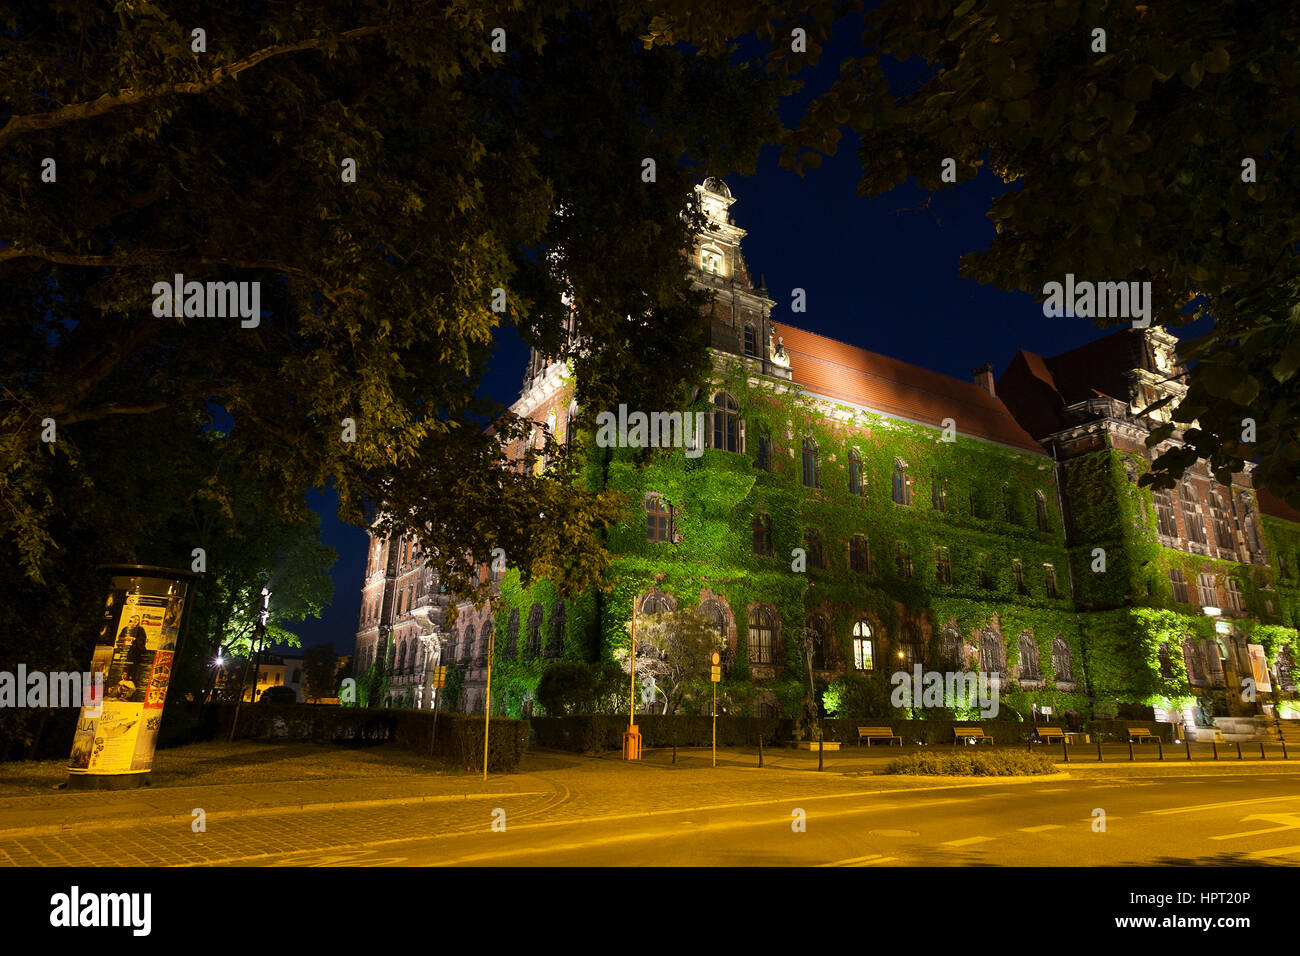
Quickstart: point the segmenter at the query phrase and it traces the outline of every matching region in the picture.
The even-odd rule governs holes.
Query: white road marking
[[[1020,832],[1033,833],[1043,832],[1051,830],[1063,828],[1063,825],[1050,824],[1031,827],[1018,828]]]
[[[975,844],[992,841],[995,838],[986,836],[974,836],[950,841],[946,841],[940,844],[944,846],[962,846]]]
[[[1242,818],[1242,822],[1249,822],[1253,820],[1262,820],[1267,822],[1278,823],[1282,825],[1270,828],[1209,837],[1216,841],[1242,838],[1293,829],[1300,828],[1300,815],[1293,813],[1281,813],[1279,814],[1256,814]]]
[[[1188,806],[1155,810],[1142,811],[1145,815],[1163,815],[1217,809],[1223,809],[1238,806],[1250,806],[1267,803],[1300,800],[1300,794],[1268,798],[1259,798]]]

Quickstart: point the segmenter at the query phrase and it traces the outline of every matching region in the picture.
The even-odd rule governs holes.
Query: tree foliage
[[[336,681],[336,674],[338,670],[338,658],[334,645],[332,643],[325,645],[318,645],[307,648],[303,654],[303,688],[304,698],[309,702],[337,696],[338,688]]]
[[[653,678],[665,704],[664,714],[672,714],[688,699],[700,696],[707,687],[712,652],[725,650],[726,645],[716,626],[695,608],[685,608],[637,618],[635,671],[641,679]],[[627,671],[631,666],[630,643],[629,647],[614,650],[615,656]]]
[[[752,169],[758,144],[774,132],[774,80],[718,58],[641,47],[641,8],[584,2],[562,6],[452,0],[311,0],[290,5],[208,5],[199,17],[146,3],[99,6],[57,0],[12,8],[0,40],[0,96],[10,113],[0,128],[0,276],[7,293],[0,305],[0,528],[33,580],[46,580],[60,539],[57,471],[74,469],[87,493],[106,494],[104,476],[80,462],[80,436],[126,419],[194,413],[221,424],[242,470],[266,479],[267,504],[292,515],[304,489],[334,484],[345,519],[361,523],[386,503],[383,531],[410,529],[445,562],[444,580],[459,593],[473,591],[467,576],[497,546],[528,576],[550,576],[572,591],[596,580],[606,567],[598,536],[619,511],[616,498],[571,489],[562,468],[544,475],[496,470],[500,439],[525,431],[476,393],[497,334],[510,326],[530,345],[574,362],[579,402],[591,414],[620,400],[641,408],[670,408],[705,368],[706,323],[679,264],[694,225],[680,214],[691,184],[704,173]],[[178,274],[188,281],[260,281],[261,320],[155,316],[153,284]],[[579,343],[562,337],[570,299],[581,304]],[[56,160],[57,181],[41,181],[44,158]],[[47,419],[59,429],[57,442],[40,441]],[[655,159],[655,181],[642,181],[644,159]],[[492,310],[496,289],[505,290],[506,312]],[[492,50],[497,28],[504,30],[505,53]],[[195,27],[205,30],[206,50],[195,50]],[[356,162],[355,183],[343,178],[347,159]]]

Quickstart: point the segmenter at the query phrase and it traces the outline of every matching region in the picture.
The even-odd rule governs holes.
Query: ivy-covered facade
[[[455,626],[441,625],[447,603],[429,569],[405,568],[401,543],[371,542],[377,563],[395,546],[399,561],[392,575],[371,573],[356,659],[374,661],[386,621],[412,683],[435,658],[456,664],[460,708],[482,709],[489,637],[495,647],[492,675],[493,712],[528,714],[542,672],[556,659],[606,660],[627,643],[630,617],[676,607],[698,607],[718,628],[727,648],[719,699],[728,712],[793,716],[810,678],[801,637],[812,636],[811,677],[826,711],[847,716],[903,716],[890,706],[891,675],[900,670],[979,671],[1001,675],[1001,715],[1028,719],[1036,707],[1069,718],[1148,715],[1154,707],[1194,725],[1203,714],[1244,715],[1258,710],[1230,692],[1251,669],[1247,645],[1261,645],[1280,687],[1290,682],[1288,650],[1296,640],[1300,515],[1259,516],[1247,475],[1234,480],[1226,519],[1201,476],[1193,478],[1200,498],[1170,524],[1161,499],[1136,483],[1152,457],[1142,442],[1149,422],[1129,407],[1092,406],[1042,394],[1031,359],[1021,352],[996,387],[987,366],[964,383],[772,320],[775,303],[747,271],[726,185],[709,179],[696,194],[712,225],[689,258],[694,280],[712,293],[714,381],[679,413],[704,415],[703,447],[637,448],[635,416],[626,416],[630,442],[573,429],[572,387],[565,366],[533,356],[515,412],[585,451],[584,481],[627,494],[628,519],[610,533],[611,589],[563,602],[547,580],[523,589],[515,572],[505,571],[484,609],[461,601]],[[1174,569],[1195,586],[1213,582],[1218,619],[1199,612],[1211,593],[1174,594]],[[1205,522],[1222,532],[1232,521],[1232,546],[1198,544]],[[408,596],[384,597],[404,573],[413,575]],[[1270,564],[1271,554],[1294,556],[1286,567]],[[510,448],[506,460],[523,463],[523,448]]]

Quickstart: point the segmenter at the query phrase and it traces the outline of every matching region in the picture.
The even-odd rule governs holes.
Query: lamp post
[[[634,595],[632,609],[631,628],[630,684],[629,691],[629,722],[628,729],[624,735],[624,748],[623,755],[625,760],[639,760],[641,755],[640,738],[635,722],[636,684],[636,647],[637,599]]]

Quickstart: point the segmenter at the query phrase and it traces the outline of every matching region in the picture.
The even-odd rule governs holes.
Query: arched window
[[[645,505],[647,520],[647,541],[661,543],[671,543],[674,539],[674,530],[673,509],[664,499],[662,495],[656,494],[651,494],[646,496]]]
[[[672,610],[672,600],[665,594],[658,591],[653,591],[642,600],[639,614],[644,615],[652,615],[666,612]]]
[[[853,625],[853,645],[854,665],[857,670],[864,671],[870,671],[874,669],[875,650],[872,629],[869,623],[864,619],[860,619]]]
[[[861,496],[864,492],[863,474],[861,456],[856,448],[851,448],[848,453],[848,489],[851,494]]]
[[[528,623],[528,630],[526,652],[530,658],[539,656],[541,651],[541,634],[544,611],[541,603],[534,603],[531,608]]]
[[[1035,499],[1038,530],[1046,532],[1051,530],[1046,495],[1040,490],[1035,492]]]
[[[850,568],[854,571],[860,573],[870,573],[870,555],[868,539],[864,535],[856,534],[850,538],[849,559]]]
[[[546,656],[553,659],[561,657],[563,649],[566,611],[563,601],[557,599],[553,606],[549,627]]]
[[[501,650],[501,657],[506,660],[514,660],[517,654],[520,626],[520,613],[518,608],[513,608],[509,617],[505,638],[505,645]],[[483,629],[487,630],[488,625],[485,621]]]
[[[1016,501],[1014,492],[1010,485],[1004,484],[1002,491],[1003,495],[1004,518],[1007,523],[1012,524],[1020,524],[1020,516]]]
[[[396,669],[395,673],[401,674],[405,672],[406,660],[406,643],[401,643],[397,656]]]
[[[1173,679],[1173,671],[1168,644],[1165,642],[1160,642],[1158,649],[1158,659],[1161,678],[1168,680]]]
[[[924,664],[924,648],[920,629],[915,622],[909,621],[903,625],[903,638],[899,645],[900,657],[906,667],[910,670],[915,664]]]
[[[806,625],[811,633],[812,668],[817,669],[827,669],[832,666],[833,652],[830,623],[822,613],[809,615]]]
[[[1197,502],[1194,489],[1189,481],[1184,480],[1180,488],[1180,494],[1185,528],[1189,540],[1202,545],[1208,544],[1203,518],[1197,508]]]
[[[987,674],[1000,674],[1004,669],[1004,651],[1001,639],[997,633],[991,629],[986,629],[981,633],[979,649],[980,653],[980,669]]]
[[[1072,660],[1070,649],[1067,643],[1061,635],[1057,635],[1053,640],[1051,645],[1052,661],[1055,682],[1066,682],[1073,681]]]
[[[940,654],[944,665],[960,670],[965,670],[965,663],[961,635],[956,625],[948,624],[941,633],[940,642]]]
[[[1195,685],[1204,685],[1206,681],[1199,650],[1194,641],[1187,637],[1182,643],[1182,647],[1189,683]]]
[[[1046,594],[1048,598],[1054,599],[1059,597],[1054,566],[1050,564],[1044,564],[1044,573]]]
[[[483,667],[487,665],[489,657],[489,650],[492,644],[492,627],[490,621],[485,621],[480,632],[480,639],[476,651],[474,663],[478,667]],[[472,633],[467,624],[466,630],[467,634]]]
[[[1041,674],[1039,650],[1037,643],[1032,634],[1027,631],[1021,633],[1018,640],[1019,650],[1019,659],[1017,669],[1019,679],[1025,681],[1036,681],[1041,679]]]
[[[752,517],[753,551],[754,555],[769,556],[774,555],[771,534],[771,521],[769,515],[758,513]]]
[[[906,471],[906,465],[900,460],[896,459],[892,479],[891,497],[896,504],[905,505],[910,504],[910,489]]]
[[[764,664],[769,665],[774,663],[775,633],[775,620],[771,611],[764,606],[756,605],[749,610],[747,631],[749,660],[751,664]]]
[[[728,616],[721,602],[715,598],[711,598],[700,604],[699,615],[710,624],[712,628],[716,630],[720,637],[724,646],[729,646],[729,635]]]
[[[802,444],[802,482],[805,487],[814,488],[820,488],[820,469],[818,449],[815,441],[810,438],[804,438]]]
[[[757,342],[755,330],[752,324],[746,323],[743,330],[743,344],[744,354],[748,356],[757,356]]]
[[[714,407],[712,427],[712,448],[737,453],[742,452],[741,425],[737,403],[727,392],[719,392],[713,398]]]
[[[700,266],[703,272],[715,275],[725,274],[724,255],[720,249],[712,245],[706,245],[701,248],[700,259]]]
[[[1251,496],[1244,492],[1239,499],[1241,507],[1241,522],[1247,548],[1253,555],[1261,552],[1260,541]]]

